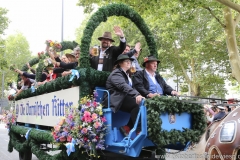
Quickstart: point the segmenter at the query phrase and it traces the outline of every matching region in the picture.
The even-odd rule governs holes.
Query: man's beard
[[[102,48],[106,49],[107,48],[109,47],[108,43],[102,43]]]

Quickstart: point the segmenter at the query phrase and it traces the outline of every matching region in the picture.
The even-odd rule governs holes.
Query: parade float
[[[81,55],[79,61],[80,65],[76,68],[77,74],[61,77],[40,86],[33,92],[29,89],[19,94],[15,100],[15,112],[8,116],[9,139],[8,151],[12,153],[13,149],[19,151],[19,160],[31,160],[32,154],[35,154],[37,158],[41,160],[106,159],[164,159],[165,151],[166,148],[182,151],[186,149],[192,144],[197,143],[200,139],[206,128],[206,121],[202,106],[198,104],[180,100],[175,97],[157,97],[141,102],[140,109],[136,123],[130,134],[126,137],[119,132],[119,127],[125,125],[130,117],[129,113],[121,112],[113,113],[109,106],[102,109],[101,100],[104,92],[110,94],[103,88],[110,72],[99,71],[95,70],[90,67],[89,56],[89,51],[91,38],[95,29],[110,16],[123,16],[129,19],[135,24],[145,37],[150,53],[157,56],[157,50],[154,38],[141,16],[130,7],[124,4],[112,4],[100,8],[89,20],[83,33],[80,46],[81,48]],[[41,76],[41,72],[44,66],[44,60],[40,58],[36,58],[29,62],[31,66],[38,63],[36,76],[36,80],[40,82]],[[75,42],[61,42],[62,47],[61,50],[72,49],[78,44]],[[138,121],[141,121],[141,132],[137,135],[135,132]],[[27,65],[20,70],[27,71]],[[92,89],[94,89],[94,96]]]

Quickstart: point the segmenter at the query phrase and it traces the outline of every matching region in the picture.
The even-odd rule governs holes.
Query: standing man
[[[126,54],[130,57],[133,58],[132,64],[133,64],[136,69],[136,71],[140,71],[143,70],[140,66],[138,61],[137,59],[139,56],[140,51],[141,53],[141,46],[140,42],[138,42],[135,44],[135,48],[131,50],[131,48],[129,44],[127,44],[125,49],[123,53],[121,54]]]
[[[111,32],[106,32],[100,37],[97,39],[101,41],[101,45],[99,49],[99,54],[95,56],[91,54],[90,63],[91,63],[91,67],[100,71],[107,71],[111,72],[114,66],[114,62],[116,61],[118,56],[125,50],[126,46],[126,41],[123,32],[120,27],[116,26],[115,25],[114,30],[115,34],[120,38],[120,42],[119,46],[113,46],[112,43],[114,40],[112,38]]]
[[[146,68],[145,69],[141,71],[139,71],[134,74],[133,83],[135,89],[143,96],[147,98],[151,98],[155,96],[168,95],[178,95],[178,92],[174,90],[168,85],[166,83],[164,79],[156,72],[157,68],[158,65],[160,61],[153,56],[151,55],[149,56],[144,58],[144,63],[141,65]]]

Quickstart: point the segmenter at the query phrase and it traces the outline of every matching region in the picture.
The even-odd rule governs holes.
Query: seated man
[[[225,109],[223,106],[217,106],[218,111],[219,110],[217,114],[214,115],[213,121],[217,121],[222,119],[222,118],[226,116]]]
[[[133,83],[135,89],[143,96],[147,98],[151,98],[155,96],[166,95],[178,95],[178,92],[174,90],[168,85],[166,83],[164,79],[156,72],[157,68],[158,65],[160,61],[153,56],[152,55],[144,58],[144,63],[141,65],[146,68],[145,69],[141,71],[139,71],[134,74]]]

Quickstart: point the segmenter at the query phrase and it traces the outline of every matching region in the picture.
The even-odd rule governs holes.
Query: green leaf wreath
[[[180,142],[180,143],[184,144],[189,141],[195,143],[199,141],[201,136],[205,131],[206,127],[206,118],[202,109],[202,105],[194,103],[184,102],[175,98],[171,98],[163,96],[156,96],[156,97],[149,99],[146,100],[147,111],[148,119],[148,133],[149,137],[157,146],[161,148],[168,144],[176,144],[176,142]],[[184,131],[175,130],[168,131],[164,130],[161,128],[162,122],[161,118],[157,118],[155,117],[160,117],[161,113],[167,113],[165,112],[175,114],[180,114],[184,112],[191,113],[192,117],[192,129],[188,129],[184,128]],[[155,127],[158,126],[160,127]]]

